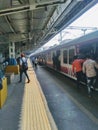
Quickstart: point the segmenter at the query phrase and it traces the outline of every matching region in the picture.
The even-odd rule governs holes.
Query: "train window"
[[[64,50],[63,53],[63,63],[67,64],[67,50]]]
[[[80,46],[80,53],[85,54],[89,52],[90,54],[92,49],[93,49],[90,43],[89,45],[87,44],[85,45]]]
[[[75,54],[75,50],[74,49],[70,49],[69,52],[69,64],[72,64],[73,58],[73,57]]]
[[[89,54],[93,60],[94,58],[95,60],[95,54],[96,48],[96,44],[88,44],[80,46],[80,54],[84,55],[85,58],[86,54]]]

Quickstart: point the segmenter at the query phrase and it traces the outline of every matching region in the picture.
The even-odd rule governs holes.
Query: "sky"
[[[72,23],[68,26],[72,26],[85,27],[97,27],[98,29],[98,17],[97,19],[98,15],[98,4],[97,4],[94,6],[85,13]],[[62,37],[62,39],[60,38],[60,34],[58,34],[52,39],[47,43],[43,46],[45,47],[49,46],[53,46],[54,44],[58,44],[60,43],[60,39],[61,40],[73,39],[78,37],[84,35],[84,32],[85,31],[73,29],[69,30],[71,29],[64,29],[62,32],[63,39]],[[85,33],[86,34],[94,30],[87,30]],[[67,39],[66,38],[67,36]]]

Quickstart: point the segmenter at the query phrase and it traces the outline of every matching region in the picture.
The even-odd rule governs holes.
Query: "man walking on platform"
[[[24,54],[21,54],[20,63],[19,61],[20,71],[20,78],[19,83],[22,82],[22,77],[23,73],[24,73],[28,80],[27,84],[28,83],[30,82],[30,81],[29,77],[27,73],[28,67],[27,63],[27,59],[26,59]]]

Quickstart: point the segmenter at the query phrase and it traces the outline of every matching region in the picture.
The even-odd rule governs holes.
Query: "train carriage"
[[[61,73],[66,74],[64,75],[71,77],[69,78],[77,79],[73,76],[72,71],[72,64],[73,58],[75,55],[79,55],[81,57],[79,58],[84,58],[86,54],[90,54],[93,59],[97,58],[98,56],[98,31],[97,31],[90,33],[74,40],[67,41],[69,42],[64,41],[59,45],[52,47],[37,54],[38,58],[39,56],[41,60],[40,59],[41,64],[44,64],[60,72]]]

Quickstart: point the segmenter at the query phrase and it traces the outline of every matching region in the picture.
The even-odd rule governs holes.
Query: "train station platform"
[[[23,81],[20,83],[18,83],[19,79],[19,75],[15,75],[14,78],[13,82],[9,85],[8,86],[8,96],[6,101],[4,105],[0,111],[0,130],[57,130],[54,120],[48,108],[47,102],[41,88],[39,83],[36,77],[35,73],[29,60],[28,61],[29,66],[28,73],[28,74],[30,78],[30,83],[26,83],[26,79],[27,80],[23,74]]]

